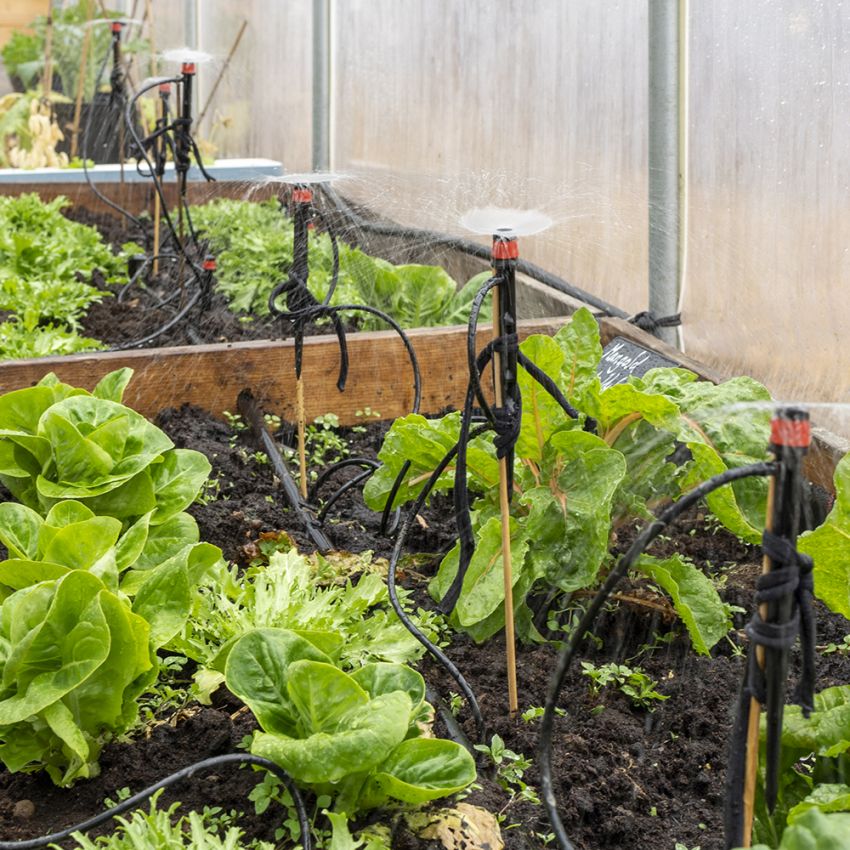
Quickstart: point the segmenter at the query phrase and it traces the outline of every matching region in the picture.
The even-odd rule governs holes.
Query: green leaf
[[[549,393],[522,368],[518,374],[518,383],[522,397],[522,422],[516,450],[520,457],[538,461],[542,460],[545,445],[552,433],[568,419],[567,415]],[[551,376],[559,375],[564,363],[564,353],[553,338],[541,335],[532,335],[521,344],[520,350],[544,372]]]
[[[34,510],[13,502],[2,502],[0,506],[0,542],[5,545],[11,558],[33,559],[37,557],[38,550],[39,533],[44,521]]]
[[[793,824],[803,814],[807,811],[814,808],[823,813],[838,812],[850,812],[850,786],[843,784],[822,783],[815,786],[811,793],[804,800],[793,807],[788,813],[788,823]]]
[[[151,521],[151,525],[159,525],[191,505],[202,488],[211,471],[211,465],[208,459],[199,452],[187,449],[175,449],[165,453],[162,457],[162,462],[154,464],[150,467],[153,486],[156,498],[156,509]]]
[[[124,367],[108,374],[98,382],[93,392],[95,397],[121,403],[123,398],[123,394],[127,386],[133,375],[134,370],[128,367]]]
[[[286,690],[287,670],[293,662],[305,659],[327,662],[329,659],[308,641],[285,629],[257,629],[244,634],[232,647],[227,657],[225,675],[228,689],[248,705],[262,727],[269,732],[292,735],[298,714]]]
[[[813,753],[828,757],[834,757],[850,750],[850,686],[836,686],[824,690],[815,695],[814,711],[809,719],[803,718],[801,709],[797,706],[787,706],[785,710],[783,733],[783,745],[807,753]]]
[[[677,613],[688,629],[694,649],[701,654],[708,655],[710,649],[732,628],[728,608],[721,600],[713,583],[694,564],[677,554],[662,560],[643,554],[636,566],[670,595]]]
[[[378,456],[383,465],[371,476],[364,488],[364,500],[372,510],[383,510],[395,480],[405,462],[410,460],[411,466],[393,504],[397,507],[416,498],[430,475],[457,441],[460,428],[460,413],[453,413],[436,420],[430,420],[418,414],[412,414],[395,420],[385,438]],[[498,484],[498,465],[491,439],[481,437],[470,442],[467,459],[470,487],[474,489],[486,489]],[[453,464],[440,477],[432,492],[450,489],[454,483]]]
[[[846,847],[848,834],[850,834],[850,814],[840,813],[824,814],[815,808],[806,812],[784,830],[778,850],[842,850]],[[753,850],[771,850],[766,844],[754,845]]]
[[[598,323],[588,309],[580,308],[573,315],[569,323],[563,326],[553,338],[564,353],[564,361],[560,376],[559,386],[571,403],[580,410],[593,417],[598,417],[597,401],[600,391],[600,383],[597,370],[602,354]]]
[[[823,524],[815,530],[801,535],[798,541],[798,549],[814,558],[814,578],[816,595],[834,612],[850,619],[850,455],[845,455],[836,466],[834,477],[836,493],[834,505]]]
[[[425,682],[421,674],[406,665],[381,662],[372,662],[351,673],[351,678],[373,698],[394,691],[403,691],[411,698],[412,712],[416,712],[425,699]]]
[[[415,805],[459,792],[476,779],[475,761],[468,751],[455,742],[431,738],[413,738],[398,745],[370,778],[361,796],[361,803],[365,809],[383,804],[388,797]]]
[[[152,646],[158,648],[166,644],[184,625],[191,609],[192,595],[188,578],[185,559],[174,558],[152,572],[142,573],[147,577],[137,592],[133,601],[133,612],[147,621],[150,625]]]
[[[308,734],[335,731],[347,713],[353,709],[368,704],[370,695],[350,676],[329,663],[301,659],[290,664],[287,670],[287,692],[298,714],[301,726]]]
[[[410,699],[404,692],[393,692],[378,697],[348,711],[333,732],[318,732],[303,738],[292,738],[274,734],[256,733],[251,749],[252,753],[268,758],[280,765],[298,782],[315,783],[339,782],[347,777],[367,772],[386,759],[395,747],[403,741],[407,733],[410,713]]]
[[[501,609],[500,624],[497,629],[504,625],[504,603],[505,595],[502,552],[501,519],[493,516],[481,526],[476,535],[476,548],[464,579],[460,598],[452,616],[460,626],[467,627],[477,624]],[[459,558],[459,544],[444,557],[437,574],[429,585],[429,591],[436,600],[442,599],[457,573]],[[511,532],[512,588],[519,581],[530,542],[516,522],[511,519]]]

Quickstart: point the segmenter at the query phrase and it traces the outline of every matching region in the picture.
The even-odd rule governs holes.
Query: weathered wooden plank
[[[155,416],[161,409],[189,402],[220,416],[224,410],[235,410],[236,396],[245,387],[251,387],[268,409],[292,420],[295,416],[294,346],[291,340],[214,344],[121,352],[105,352],[0,363],[0,393],[31,385],[52,370],[65,382],[91,389],[105,373],[127,365],[137,372],[127,391],[125,401],[146,415]],[[406,353],[397,336],[390,331],[349,334],[350,371],[346,391],[341,393],[336,388],[339,361],[336,337],[310,337],[305,340],[304,361],[306,412],[308,419],[333,411],[344,425],[360,422],[355,412],[368,406],[386,420],[409,413],[413,399],[412,375]],[[422,371],[422,411],[432,413],[462,404],[467,384],[465,327],[416,329],[409,332]],[[656,351],[715,383],[727,377],[708,368],[625,321],[605,318],[599,320],[603,345],[618,335]],[[808,479],[832,493],[834,467],[850,446],[846,441],[822,429],[815,429],[815,438],[805,466]],[[520,321],[520,338],[536,333],[554,333],[567,321],[565,317]],[[481,329],[482,339],[489,336],[486,326]]]
[[[295,410],[294,346],[291,340],[214,344],[120,352],[103,352],[0,363],[0,392],[32,385],[51,370],[67,383],[91,389],[104,374],[127,365],[137,372],[126,393],[124,401],[149,417],[164,408],[189,402],[216,414],[235,409],[236,397],[244,387],[251,387],[269,410],[293,419]],[[304,359],[306,414],[309,419],[333,411],[344,425],[359,422],[355,412],[369,406],[387,420],[410,412],[413,400],[413,377],[405,350],[396,333],[383,331],[349,334],[348,341],[350,368],[346,392],[338,392],[336,384],[339,365],[338,346],[334,336],[310,337],[305,340]],[[409,332],[422,373],[422,411],[434,412],[462,403],[467,383],[465,327],[417,329]],[[533,333],[554,333],[567,319],[528,320],[519,324],[522,339]],[[481,333],[489,338],[487,327]]]

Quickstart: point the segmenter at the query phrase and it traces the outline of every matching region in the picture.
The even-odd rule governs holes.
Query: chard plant
[[[425,685],[421,675],[409,667],[388,663],[369,663],[350,674],[343,672],[312,642],[286,629],[259,629],[241,636],[228,654],[225,671],[227,687],[250,707],[263,730],[254,733],[250,752],[280,764],[297,783],[331,800],[331,821],[335,836],[341,841],[347,831],[346,819],[393,801],[415,805],[459,792],[476,778],[474,759],[464,748],[453,742],[424,736],[423,724],[432,713],[425,699]]]
[[[532,336],[522,344],[521,351],[555,381],[581,416],[575,421],[521,369],[518,377],[523,399],[521,429],[517,440],[511,522],[511,548],[517,629],[526,639],[539,639],[526,598],[533,589],[546,586],[567,593],[594,587],[610,561],[612,533],[634,518],[648,518],[656,505],[676,498],[714,474],[765,459],[769,436],[768,391],[753,379],[737,378],[718,385],[697,381],[697,375],[680,368],[653,369],[641,378],[603,390],[596,372],[602,353],[597,322],[582,308],[554,337]],[[490,438],[485,435],[468,443],[468,486],[477,496],[471,516],[476,545],[451,622],[480,642],[495,634],[504,624],[497,458]],[[395,507],[415,498],[438,463],[457,439],[460,414],[429,421],[415,415],[396,420],[386,437],[378,458],[384,463],[367,484],[364,493],[368,506],[382,511],[405,461],[411,464],[393,503]],[[644,555],[637,566],[670,595],[697,651],[705,654],[729,629],[730,615],[710,580],[694,564],[679,556],[661,559]],[[707,505],[725,526],[747,542],[758,543],[764,523],[766,482],[748,478],[710,494]],[[446,555],[429,589],[436,600],[443,599],[458,570],[460,545]],[[438,480],[434,491],[451,489],[455,470],[449,466]],[[583,430],[588,416],[596,421],[596,434]]]
[[[850,785],[847,780],[850,769],[850,686],[829,687],[814,696],[814,710],[807,720],[799,706],[786,706],[782,737],[782,760],[779,773],[780,784],[777,804],[772,813],[768,813],[762,793],[757,795],[753,835],[759,849],[797,850],[803,848],[825,848],[842,846],[850,828]],[[762,745],[766,725],[762,720]]]
[[[208,240],[218,259],[217,289],[225,295],[233,312],[261,316],[269,315],[268,300],[272,290],[288,272],[293,260],[293,231],[291,221],[282,213],[277,199],[260,203],[218,199],[212,203],[192,208],[193,221]],[[396,265],[339,242],[340,273],[330,305],[365,304],[390,314],[403,328],[464,323],[468,320],[470,305],[481,281],[478,275],[459,290],[455,281],[441,267],[413,264]],[[330,236],[310,231],[309,238],[310,272],[309,287],[314,297],[321,302],[326,295],[332,275],[333,257]],[[364,330],[384,329],[383,323],[375,317],[363,314],[356,319]]]

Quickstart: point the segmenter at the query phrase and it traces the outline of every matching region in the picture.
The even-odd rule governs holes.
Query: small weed
[[[228,441],[230,446],[234,448],[238,441],[240,433],[244,432],[249,426],[245,423],[240,414],[234,414],[229,411],[223,411],[223,415],[232,433]]]
[[[597,666],[590,662],[582,662],[582,672],[591,679],[593,693],[598,694],[605,686],[614,685],[637,707],[653,711],[653,701],[667,700],[668,696],[659,693],[656,689],[656,683],[644,672],[638,667],[631,668],[626,665],[611,663]]]
[[[850,652],[850,635],[845,635],[841,643],[835,644],[837,643],[832,642],[824,646],[819,646],[818,648],[822,654],[846,653]]]
[[[521,714],[521,718],[525,723],[530,723],[537,719],[541,718],[545,712],[545,708],[541,706],[531,706]],[[555,708],[555,714],[558,716],[566,716],[566,710],[562,708]]]
[[[128,799],[131,795],[131,789],[126,786],[115,790],[115,798],[108,797],[103,800],[105,808],[110,809],[114,808],[121,802]]]
[[[457,717],[462,709],[466,702],[465,698],[461,695],[455,692],[451,691],[449,697],[449,702],[448,706],[449,710],[453,716]]]
[[[498,735],[494,735],[489,746],[484,744],[475,745],[476,750],[485,754],[489,757],[496,769],[496,782],[510,797],[508,801],[497,814],[497,819],[501,824],[505,819],[508,808],[520,799],[539,806],[540,800],[535,789],[523,780],[523,776],[532,763],[530,759],[505,747],[503,739]]]

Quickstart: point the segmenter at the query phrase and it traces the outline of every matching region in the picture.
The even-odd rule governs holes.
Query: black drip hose
[[[83,132],[81,149],[84,177],[91,191],[103,202],[135,225],[142,232],[143,228],[141,221],[126,209],[103,194],[95,185],[90,176],[88,169],[88,154],[91,128],[94,109],[89,108]],[[107,63],[111,54],[111,46],[99,68],[95,82],[95,92],[97,92]],[[123,157],[125,151],[121,151],[119,155]],[[123,114],[118,121],[125,119]]]
[[[118,804],[112,808],[87,820],[57,832],[31,839],[19,841],[0,841],[0,850],[34,850],[66,839],[76,832],[85,832],[107,822],[122,813],[139,806],[159,790],[169,787],[208,768],[231,764],[250,764],[265,768],[279,778],[287,788],[292,797],[299,823],[301,844],[304,850],[311,850],[312,842],[309,823],[304,803],[297,788],[289,775],[275,763],[264,758],[248,754],[237,754],[233,753],[205,759],[180,770]]]
[[[779,465],[774,462],[763,462],[724,471],[700,484],[662,512],[658,518],[647,524],[626,552],[621,557],[573,630],[571,638],[559,656],[555,672],[550,682],[545,709],[542,717],[538,743],[541,796],[560,850],[576,850],[570,841],[558,813],[553,784],[551,757],[555,710],[565,677],[585,635],[592,630],[596,617],[610,594],[650,543],[672,522],[701,499],[721,486],[747,477],[776,475]]]
[[[414,236],[427,242],[463,252],[472,256],[487,260],[491,260],[491,247],[430,230],[406,227],[367,220],[361,216],[328,185],[322,183],[321,190],[343,215],[357,227],[365,231],[387,236],[406,237]],[[630,314],[567,282],[537,265],[522,259],[517,259],[516,270],[555,290],[578,300],[598,310],[605,315],[617,318],[628,319]]]
[[[406,537],[414,521],[440,476],[457,454],[458,447],[456,443],[446,454],[434,470],[422,489],[400,528],[389,563],[387,581],[389,598],[393,608],[405,627],[432,656],[456,681],[468,703],[475,720],[478,738],[481,743],[485,742],[486,726],[478,702],[469,684],[451,660],[417,628],[407,615],[402,606],[398,597],[396,585],[396,571]],[[487,430],[488,425],[482,425],[471,432],[470,440]],[[393,503],[391,497],[388,504]]]

